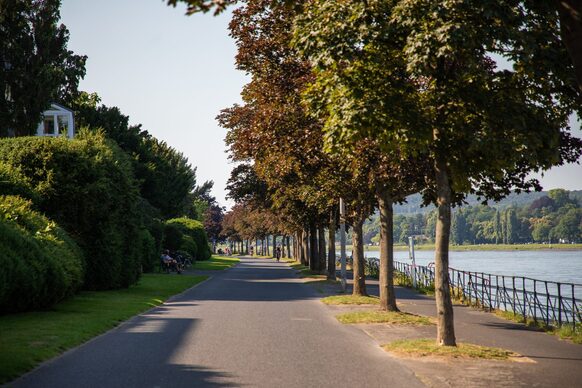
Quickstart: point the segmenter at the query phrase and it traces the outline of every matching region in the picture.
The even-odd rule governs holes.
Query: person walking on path
[[[279,262],[281,257],[281,246],[277,246],[276,251],[276,258],[277,262]]]

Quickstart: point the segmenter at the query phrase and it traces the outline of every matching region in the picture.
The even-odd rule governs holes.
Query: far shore
[[[448,246],[450,251],[508,251],[531,250],[540,250],[563,251],[582,250],[582,244],[486,244],[464,245],[452,245]],[[434,250],[434,244],[420,244],[415,246],[415,250],[420,250],[427,251]],[[394,246],[394,251],[408,251],[408,245],[399,244]],[[375,245],[365,245],[364,250],[367,251],[379,251],[379,246]],[[350,244],[345,248],[349,252],[353,248]],[[336,248],[339,253],[339,246]]]

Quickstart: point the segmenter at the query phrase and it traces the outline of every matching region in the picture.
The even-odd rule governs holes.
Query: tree
[[[67,49],[69,33],[65,25],[59,24],[60,16],[60,0],[4,0],[0,5],[0,86],[0,136],[16,136],[31,135],[35,133],[43,111],[49,107],[51,102],[69,103],[76,95],[79,80],[84,77],[86,56],[80,56]]]
[[[336,139],[367,136],[370,132],[381,139],[387,149],[401,143],[404,153],[412,156],[427,152],[433,171],[425,176],[435,183],[435,188],[424,192],[425,200],[438,205],[435,258],[438,323],[437,342],[442,345],[456,345],[448,279],[448,254],[451,206],[472,191],[482,197],[498,200],[515,188],[519,190],[540,189],[538,182],[526,179],[528,172],[548,168],[552,165],[575,161],[580,155],[581,142],[567,132],[567,119],[578,97],[571,87],[572,69],[564,58],[565,52],[555,29],[557,15],[544,15],[547,27],[541,28],[533,13],[520,14],[510,5],[496,3],[433,2],[424,0],[394,1],[344,2],[338,5],[311,1],[305,9],[307,23],[298,23],[300,34],[299,43],[316,65],[326,70],[318,74],[318,82],[336,90],[335,96],[345,96],[341,89],[346,85],[337,81],[339,76],[358,71],[363,78],[359,53],[367,50],[387,55],[384,61],[387,85],[401,78],[403,84],[398,90],[406,90],[402,97],[390,100],[391,118],[400,111],[417,113],[418,126],[337,126]],[[328,110],[337,110],[334,120],[357,117],[364,102],[356,101],[360,94],[339,100],[328,99],[321,105]],[[497,70],[489,53],[500,53],[516,63],[513,71]],[[345,15],[339,24],[329,23],[338,8]],[[523,25],[534,26],[535,30],[522,29]],[[393,77],[404,70],[406,74],[400,78]],[[548,93],[557,97],[548,100]],[[531,47],[532,38],[538,43]]]

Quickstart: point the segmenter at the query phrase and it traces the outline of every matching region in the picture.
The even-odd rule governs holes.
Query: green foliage
[[[185,215],[193,199],[191,195],[196,186],[196,169],[190,165],[184,155],[168,145],[168,144],[153,137],[139,125],[129,126],[129,116],[125,115],[116,107],[108,107],[104,105],[98,105],[101,100],[98,95],[82,92],[72,105],[78,125],[88,126],[92,131],[103,131],[106,137],[114,141],[130,158],[134,173],[139,183],[140,194],[149,204],[159,212],[162,218],[170,218]]]
[[[0,313],[14,312],[50,306],[75,292],[82,285],[84,270],[84,262],[82,252],[69,236],[56,224],[32,209],[30,202],[15,196],[0,196]]]
[[[121,290],[93,292],[83,292],[55,306],[49,311],[0,316],[0,385],[32,369],[40,363],[55,357],[64,351],[79,345],[98,335],[107,331],[133,316],[161,304],[169,297],[185,290],[206,279],[206,276],[168,276],[157,274],[147,274],[142,277],[137,285]]]
[[[78,82],[85,74],[85,65],[86,57],[76,55],[67,48],[69,33],[67,29],[60,21],[60,0],[37,1],[33,0],[6,0],[1,2],[0,11],[0,89],[0,136],[15,135],[30,135],[35,132],[42,113],[53,101],[66,102],[77,93]]]
[[[100,134],[81,133],[74,141],[61,138],[20,138],[0,140],[0,161],[19,169],[39,195],[38,208],[70,233],[82,249],[87,260],[87,270],[85,274],[85,287],[91,289],[104,289],[129,286],[137,281],[140,273],[142,246],[140,233],[142,221],[138,210],[139,196],[130,163],[124,153]]]
[[[578,192],[573,192],[562,190],[561,198],[558,203],[548,196],[539,196],[532,202],[518,202],[521,206],[508,206],[504,203],[495,207],[478,204],[460,207],[454,212],[451,230],[451,242],[456,245],[471,244],[513,244],[537,242],[542,243],[563,241],[570,243],[582,242],[582,205],[575,199]],[[435,210],[429,213],[409,215],[396,214],[394,218],[394,242],[407,244],[409,235],[425,235],[429,241],[434,239],[434,224]],[[365,237],[365,243],[369,244],[379,237],[379,223],[377,213],[364,225]]]
[[[165,224],[165,229],[164,248],[175,251],[180,250],[187,250],[197,261],[204,260],[208,260],[211,255],[207,235],[201,222],[184,217],[168,220]]]
[[[159,260],[159,256],[158,252],[160,251],[157,246],[156,241],[149,231],[146,229],[141,229],[139,241],[141,245],[140,246],[139,258],[141,259],[141,266],[143,272],[153,272],[157,265]]]
[[[0,195],[15,195],[32,200],[34,202],[39,199],[37,194],[35,192],[30,183],[22,173],[20,173],[19,169],[11,165],[0,162]]]

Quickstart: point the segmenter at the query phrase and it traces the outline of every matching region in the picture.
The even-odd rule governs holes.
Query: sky
[[[228,160],[224,143],[226,131],[218,125],[215,119],[220,110],[241,102],[240,93],[249,77],[234,68],[236,46],[228,34],[229,12],[214,18],[211,14],[184,16],[185,6],[169,7],[161,0],[62,0],[61,19],[70,32],[69,49],[79,54],[88,56],[85,79],[80,82],[80,89],[89,92],[97,92],[105,105],[118,107],[125,115],[130,115],[130,124],[142,124],[144,129],[184,154],[192,165],[196,167],[198,184],[208,180],[214,181],[213,194],[221,204],[230,207],[232,203],[226,200],[225,186],[233,166]],[[582,190],[582,165],[569,165],[551,169],[540,178],[544,189],[563,188],[570,190]],[[576,135],[581,138],[580,124],[572,120]]]

